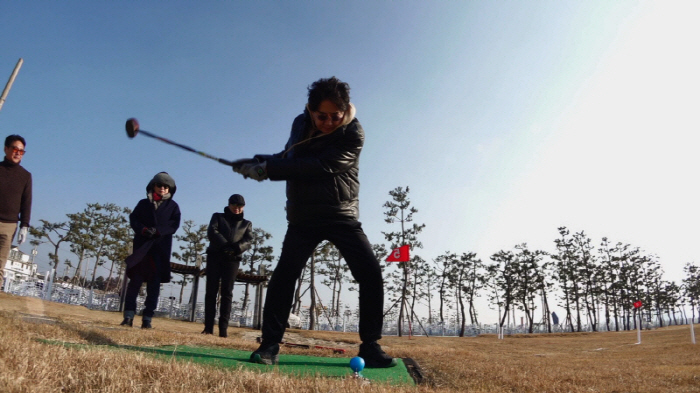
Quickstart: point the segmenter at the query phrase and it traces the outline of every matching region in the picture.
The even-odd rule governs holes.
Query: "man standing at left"
[[[20,163],[25,152],[26,143],[24,138],[18,135],[9,135],[5,140],[4,150],[5,154],[4,160],[0,164],[0,289],[4,282],[4,268],[9,255],[13,239],[17,229],[17,222],[19,221],[20,230],[17,239],[18,246],[26,241],[31,214],[32,192],[32,182],[31,173],[22,167]]]

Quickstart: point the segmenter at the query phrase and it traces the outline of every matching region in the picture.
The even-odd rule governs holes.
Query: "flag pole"
[[[691,317],[690,326],[691,336],[691,340],[692,344],[696,344],[695,334],[694,331],[694,327],[693,322]]]
[[[633,307],[635,323],[637,326],[637,336],[638,340],[636,344],[641,344],[641,326],[643,317],[641,312],[642,310],[643,302],[640,300],[638,300],[633,303]]]
[[[0,110],[1,110],[4,103],[8,94],[17,75],[23,63],[23,59],[21,58],[20,58],[17,63],[1,95],[0,96]]]
[[[635,311],[637,314],[637,336],[638,340],[637,344],[641,344],[642,340],[641,339],[641,329],[642,317],[640,312],[637,311],[640,309],[636,309]]]

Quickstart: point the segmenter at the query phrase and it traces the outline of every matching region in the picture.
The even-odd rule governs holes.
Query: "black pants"
[[[359,221],[313,227],[289,225],[284,241],[280,258],[270,280],[266,296],[263,317],[262,336],[265,341],[281,342],[292,305],[296,282],[317,245],[326,239],[334,244],[344,258],[354,278],[359,284],[359,334],[362,341],[368,343],[380,339],[383,325],[383,305],[384,295],[382,275],[380,265],[364,232]]]
[[[126,291],[124,307],[125,311],[136,311],[137,299],[141,287],[144,282],[147,282],[146,293],[146,297],[144,305],[143,316],[149,318],[153,316],[157,307],[161,283],[160,276],[156,267],[156,262],[152,255],[148,254],[145,259],[130,270],[128,276],[130,277]]]
[[[216,300],[219,287],[221,288],[219,326],[227,327],[230,319],[232,304],[233,289],[240,262],[239,260],[235,261],[229,261],[223,256],[208,255],[206,271],[205,315],[205,329],[209,330],[213,329],[216,311]]]

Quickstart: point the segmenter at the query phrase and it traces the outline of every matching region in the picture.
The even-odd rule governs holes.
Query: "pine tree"
[[[241,271],[246,271],[245,267],[247,266],[247,272],[252,275],[257,275],[271,270],[271,263],[273,260],[273,246],[268,246],[264,243],[272,238],[271,234],[266,232],[262,229],[253,227],[252,233],[251,247],[243,254],[239,269]],[[242,314],[246,314],[250,303],[250,283],[245,282],[244,287],[243,296],[241,300],[241,310]],[[257,285],[263,285],[262,283]]]
[[[691,311],[691,319],[695,321],[695,312],[698,308],[698,316],[697,323],[700,323],[700,267],[693,263],[686,263],[683,269],[686,274],[686,278],[683,279],[683,295],[690,305]]]
[[[54,279],[58,273],[59,255],[59,248],[62,243],[70,240],[74,234],[69,222],[57,222],[53,223],[46,220],[40,219],[41,225],[39,228],[30,227],[30,233],[40,244],[45,237],[47,242],[54,246],[54,251],[48,254],[50,262],[54,269]]]
[[[174,238],[180,242],[179,247],[180,252],[173,252],[172,254],[175,259],[183,262],[187,266],[196,264],[198,260],[205,261],[204,255],[207,239],[207,230],[208,226],[203,224],[197,226],[193,220],[185,220],[181,228],[183,235],[175,235]],[[188,283],[193,281],[194,277],[189,277],[182,273],[181,279],[173,282],[175,284],[180,284],[179,303],[183,301],[184,290]]]
[[[444,331],[446,317],[445,308],[449,309],[450,301],[450,295],[451,283],[455,281],[452,275],[454,271],[453,265],[459,262],[456,254],[455,254],[448,251],[437,257],[434,261],[436,267],[436,271],[439,278],[438,286],[439,304],[438,310],[439,316],[439,322],[443,335]]]
[[[501,250],[489,257],[494,263],[487,266],[487,270],[489,279],[489,284],[494,291],[493,297],[500,311],[499,312],[500,319],[499,324],[500,328],[504,327],[509,312],[514,305],[516,290],[516,284],[515,280],[517,279],[515,264],[517,263],[515,254],[510,251]]]
[[[408,224],[413,222],[413,215],[419,211],[416,208],[411,206],[411,202],[408,196],[410,190],[408,186],[405,189],[398,187],[388,193],[393,198],[382,206],[388,209],[384,212],[385,218],[385,222],[389,224],[400,223],[400,231],[390,232],[382,232],[386,240],[391,243],[390,250],[405,245],[409,245],[411,250],[415,250],[422,247],[422,243],[417,240],[417,237],[424,228],[425,224],[420,225],[415,223],[409,227]],[[400,302],[399,308],[398,327],[398,335],[402,337],[404,312],[407,308],[408,304],[409,290],[412,286],[411,277],[411,269],[421,261],[414,255],[411,261],[399,264],[400,274],[391,274],[392,282],[386,287],[390,294],[398,292],[399,294],[398,302]],[[414,309],[411,309],[409,315],[412,315]]]

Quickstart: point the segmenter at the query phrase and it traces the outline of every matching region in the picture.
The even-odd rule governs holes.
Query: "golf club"
[[[135,118],[129,118],[126,122],[125,128],[129,138],[133,138],[140,133],[150,137],[181,148],[219,162],[232,167],[239,167],[246,162],[239,161],[233,162],[212,156],[206,153],[199,151],[187,146],[183,145],[141,129],[138,120]]]

